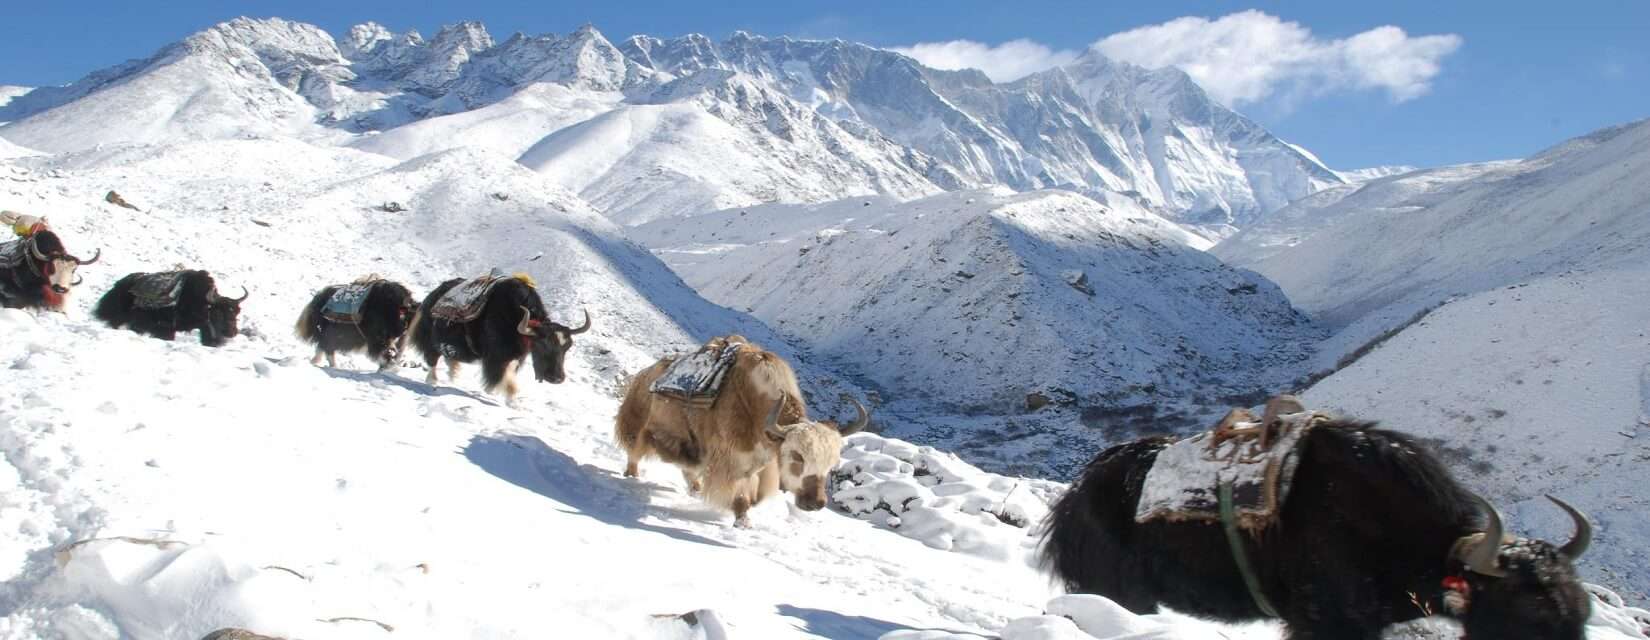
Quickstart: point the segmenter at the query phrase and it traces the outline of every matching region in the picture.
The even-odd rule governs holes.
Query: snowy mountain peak
[[[152,142],[179,132],[195,137],[279,134],[329,140],[482,109],[547,82],[584,92],[619,93],[638,103],[658,103],[662,96],[686,96],[685,87],[727,86],[727,72],[738,72],[750,94],[767,96],[739,107],[775,106],[776,113],[718,114],[729,121],[770,122],[795,104],[814,113],[805,126],[832,140],[830,154],[863,164],[867,144],[923,178],[879,173],[864,182],[880,193],[909,196],[942,188],[1002,184],[1021,191],[1048,188],[1124,193],[1153,210],[1221,236],[1292,200],[1345,180],[1309,155],[1210,99],[1188,76],[1173,69],[1149,71],[1088,52],[1072,64],[1010,83],[994,83],[978,70],[938,71],[896,52],[847,41],[771,38],[740,31],[719,42],[698,33],[665,40],[643,35],[615,44],[589,23],[564,36],[518,34],[498,43],[478,21],[447,25],[428,40],[416,31],[397,33],[373,22],[353,26],[336,41],[319,28],[285,20],[240,18],[205,30],[147,60],[107,69],[61,89],[32,92],[0,108],[11,141],[49,151],[79,148],[92,140]],[[145,85],[186,111],[130,108],[155,97],[115,88],[151,76]],[[680,187],[720,189],[689,174]],[[857,191],[810,191],[828,199],[855,195]],[[666,86],[707,70],[719,72],[698,81]],[[186,99],[199,90],[223,98],[205,102]],[[190,72],[165,67],[185,57],[192,59]],[[782,153],[783,146],[755,143],[762,153]],[[775,199],[789,190],[749,189]],[[779,165],[799,163],[775,156],[763,161]],[[225,79],[210,86],[196,86],[207,76]],[[90,101],[83,109],[59,110],[76,101]],[[775,136],[796,130],[788,125],[770,129]],[[78,135],[75,129],[99,129],[99,136]],[[690,129],[683,135],[705,135],[708,129]],[[744,199],[717,197],[725,205]]]

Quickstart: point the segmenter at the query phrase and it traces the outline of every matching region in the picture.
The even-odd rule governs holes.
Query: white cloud
[[[1253,9],[1215,19],[1184,17],[1107,36],[1093,43],[1092,48],[1113,59],[1153,68],[1175,66],[1186,72],[1215,99],[1232,106],[1278,97],[1293,100],[1349,90],[1381,90],[1397,103],[1425,95],[1441,69],[1441,60],[1462,46],[1462,37],[1452,34],[1412,36],[1396,26],[1382,26],[1341,39],[1317,38],[1307,27]],[[1074,61],[1080,52],[1054,49],[1031,40],[1019,39],[993,46],[969,40],[921,43],[892,49],[937,69],[976,68],[1000,83]]]
[[[1109,57],[1152,68],[1175,66],[1186,72],[1215,98],[1229,105],[1256,102],[1281,94],[1287,97],[1315,96],[1348,89],[1385,91],[1397,103],[1425,95],[1440,70],[1440,61],[1461,46],[1461,37],[1451,34],[1412,37],[1399,27],[1382,26],[1342,39],[1320,39],[1300,23],[1289,22],[1252,9],[1213,20],[1199,17],[1185,17],[1108,36],[1095,43],[1094,48]]]
[[[993,46],[969,40],[916,44],[909,47],[896,47],[891,49],[911,57],[932,68],[948,70],[971,68],[980,70],[995,82],[1006,82],[1073,61],[1079,56],[1078,52],[1054,49],[1026,39],[1019,39]]]

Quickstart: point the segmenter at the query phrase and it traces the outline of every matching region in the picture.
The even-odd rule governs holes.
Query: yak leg
[[[690,495],[697,495],[701,493],[703,489],[703,485],[699,470],[682,466],[681,472],[688,489]]]
[[[449,382],[456,382],[460,368],[462,363],[454,359],[450,358],[448,360],[448,370]],[[434,375],[432,367],[432,379]]]
[[[427,358],[428,372],[426,379],[426,383],[433,386],[437,384],[437,366],[440,357],[439,355],[434,358]]]
[[[337,368],[335,352],[331,351],[326,351],[326,358],[328,365],[328,367],[336,369]]]
[[[734,526],[738,528],[749,528],[752,526],[748,516],[748,512],[751,506],[750,498],[742,494],[735,497],[732,507],[735,515],[735,519]]]
[[[506,399],[506,404],[513,408],[518,407],[516,400],[517,395],[519,392],[519,387],[516,376],[516,372],[520,367],[525,358],[518,362],[512,367],[509,363],[505,363],[501,383]]]
[[[311,360],[312,365],[319,366],[325,353],[323,347],[317,346],[315,350],[315,353]]]

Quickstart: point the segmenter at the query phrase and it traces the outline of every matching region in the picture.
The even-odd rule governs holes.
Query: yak
[[[1159,452],[1175,440],[1156,436],[1110,447],[1099,454],[1053,507],[1045,523],[1041,562],[1069,591],[1102,595],[1141,615],[1164,605],[1181,612],[1235,622],[1268,617],[1260,603],[1267,601],[1293,640],[1335,638],[1376,640],[1386,626],[1440,612],[1456,618],[1472,640],[1582,640],[1591,604],[1572,565],[1591,543],[1591,525],[1576,509],[1548,496],[1573,519],[1576,533],[1563,547],[1538,540],[1506,537],[1495,508],[1460,485],[1434,455],[1411,436],[1345,417],[1331,417],[1302,437],[1293,484],[1274,521],[1252,536],[1244,536],[1241,549],[1251,569],[1245,574],[1220,522],[1154,520],[1136,523],[1135,515],[1145,478]],[[1246,580],[1255,580],[1255,595]]]
[[[156,273],[131,273],[117,281],[95,306],[94,316],[112,328],[126,327],[135,332],[167,340],[174,340],[177,333],[199,330],[201,344],[211,347],[221,346],[239,334],[238,319],[242,304],[250,294],[244,287],[242,297],[232,298],[219,295],[214,278],[206,270],[181,270]]]
[[[91,259],[82,259],[68,253],[59,237],[49,229],[37,228],[28,236],[9,243],[0,244],[0,306],[7,308],[24,308],[62,311],[71,288],[80,284],[81,280],[76,274],[77,267],[97,263],[102,251],[97,250]]]
[[[865,408],[856,401],[857,419],[844,427],[833,421],[809,421],[793,369],[781,358],[735,335],[711,341],[741,343],[713,405],[700,408],[681,398],[653,392],[651,388],[675,359],[666,357],[633,376],[625,388],[624,398],[615,420],[615,438],[628,454],[626,477],[638,477],[640,461],[652,455],[679,466],[690,490],[701,495],[707,502],[733,512],[736,526],[749,527],[748,509],[780,490],[795,494],[797,507],[811,511],[823,508],[828,500],[826,480],[839,462],[843,437],[863,429],[870,421]]]
[[[536,287],[524,276],[499,278],[476,303],[478,314],[469,321],[456,321],[438,317],[437,306],[444,296],[465,281],[462,277],[446,281],[430,293],[420,305],[412,325],[411,340],[429,368],[427,383],[436,384],[436,366],[442,356],[448,359],[449,380],[456,378],[461,363],[481,362],[485,387],[490,393],[502,388],[508,404],[513,406],[519,390],[515,375],[530,354],[537,381],[558,384],[565,380],[564,362],[574,337],[589,330],[592,322],[586,310],[582,326],[573,328],[551,321]]]
[[[302,341],[315,345],[316,350],[311,362],[318,365],[324,356],[328,366],[336,367],[336,352],[364,350],[380,363],[379,370],[384,371],[393,367],[405,346],[406,334],[418,306],[411,293],[405,286],[396,282],[368,277],[350,284],[330,285],[319,290],[305,307],[295,326],[295,333]],[[348,300],[339,305],[328,306],[341,291]]]

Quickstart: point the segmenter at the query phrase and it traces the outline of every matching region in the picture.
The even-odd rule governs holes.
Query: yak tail
[[[112,328],[119,328],[129,320],[130,310],[129,297],[136,280],[142,274],[134,273],[121,278],[100,298],[93,311],[94,317]]]
[[[333,287],[327,287],[318,292],[310,302],[305,307],[294,327],[294,334],[303,341],[311,343],[318,343],[320,338],[319,326],[315,319],[333,292]]]

